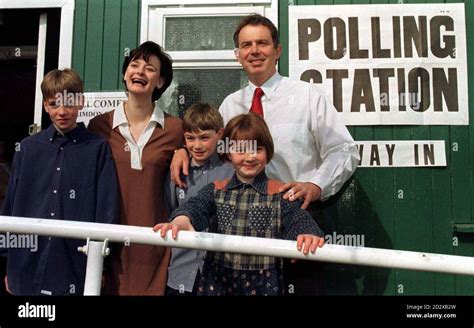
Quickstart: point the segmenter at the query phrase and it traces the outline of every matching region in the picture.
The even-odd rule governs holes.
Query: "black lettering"
[[[315,42],[320,38],[321,34],[321,27],[319,21],[315,19],[298,19],[298,33],[299,55],[299,60],[309,60],[309,51],[308,46],[310,42]]]
[[[326,56],[330,59],[342,59],[345,53],[346,43],[346,30],[344,21],[341,19],[336,17],[334,18],[329,18],[324,24],[324,49]],[[336,31],[336,40],[334,40],[333,33],[333,29],[337,30]]]
[[[331,69],[326,71],[328,80],[329,79],[333,79],[333,104],[336,109],[339,113],[343,111],[343,104],[342,79],[348,78],[348,70],[333,70]]]
[[[429,80],[430,78],[429,73],[425,68],[418,67],[410,70],[408,77],[408,85],[410,96],[410,106],[413,110],[423,112],[429,108],[430,104],[430,89]],[[420,95],[420,88],[421,90],[421,98]]]
[[[312,69],[313,70],[307,70],[301,74],[300,80],[311,83],[311,82],[314,83],[321,84],[322,82],[322,76],[320,72]]]
[[[350,54],[350,58],[353,59],[368,58],[368,50],[359,48],[359,34],[358,21],[358,17],[349,17],[349,40]]]
[[[415,165],[419,165],[419,161],[418,146],[416,143],[414,146],[414,155]]]
[[[358,165],[360,166],[362,163],[363,153],[364,145],[362,144],[358,146],[359,150],[360,159]]]
[[[434,111],[443,111],[443,100],[442,102],[443,95],[446,102],[448,111],[453,112],[459,112],[458,96],[457,73],[457,68],[448,68],[448,80],[446,77],[445,70],[442,68],[433,68],[433,103]]]
[[[374,77],[378,77],[379,79],[380,94],[381,102],[381,111],[388,111],[390,110],[390,106],[389,81],[389,77],[394,77],[394,69],[374,69]]]
[[[393,166],[393,156],[395,145],[396,144],[386,144],[386,146],[388,157],[389,162],[388,163],[389,166]]]
[[[399,100],[399,111],[406,111],[406,106],[407,102],[405,96],[406,98],[406,89],[405,74],[405,70],[402,68],[398,68],[397,71],[397,76]]]
[[[393,36],[394,56],[396,58],[401,58],[401,34],[400,21],[400,17],[396,16],[392,17],[393,31]]]
[[[404,42],[405,58],[413,58],[413,49],[412,47],[414,43],[417,53],[419,57],[428,57],[427,32],[427,16],[418,16],[418,23],[419,27],[418,28],[414,16],[403,16],[404,36]]]
[[[375,107],[373,97],[373,93],[371,85],[370,73],[368,69],[355,69],[354,74],[354,83],[352,95],[351,112],[360,112],[361,104],[365,104],[366,112],[375,112]]]
[[[425,165],[430,165],[428,164],[435,165],[434,150],[434,145],[432,144],[424,144],[423,147],[424,157],[424,161]]]
[[[371,20],[372,42],[373,58],[390,58],[391,54],[390,49],[382,49],[381,46],[381,41],[380,22],[380,18],[378,17],[372,17]]]
[[[376,166],[380,166],[380,158],[378,149],[378,145],[371,145],[371,150],[370,165],[371,167],[374,163],[374,162],[378,165]]]
[[[446,31],[454,31],[454,23],[452,18],[448,16],[436,16],[431,19],[430,24],[431,48],[433,55],[439,58],[445,58],[449,56],[453,58],[455,57],[455,35],[450,35],[444,36],[441,41],[441,26],[445,27]],[[441,46],[442,41],[445,45],[445,47]]]

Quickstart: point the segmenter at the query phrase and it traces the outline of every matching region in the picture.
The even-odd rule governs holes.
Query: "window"
[[[170,88],[165,92],[160,100],[160,106],[170,114],[181,117],[189,106],[197,102],[206,102],[218,107],[226,96],[247,84],[247,78],[236,59],[234,53],[233,33],[235,28],[242,17],[254,13],[265,15],[275,22],[277,1],[275,0],[231,1],[227,0],[185,1],[162,0],[160,1],[142,0],[141,41],[152,40],[163,46],[165,50],[173,58],[174,78]]]

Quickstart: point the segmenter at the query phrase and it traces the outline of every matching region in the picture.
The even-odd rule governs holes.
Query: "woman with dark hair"
[[[163,182],[174,151],[183,144],[182,121],[165,113],[158,106],[156,102],[170,84],[173,76],[171,59],[158,44],[148,41],[132,51],[125,59],[122,70],[123,80],[129,98],[114,110],[96,117],[90,121],[89,129],[105,137],[110,144],[116,165],[121,195],[120,224],[151,227],[158,223],[167,221],[168,213],[163,192]],[[112,252],[110,261],[111,267],[106,274],[105,293],[119,295],[163,295],[165,290],[167,271],[170,253],[168,248],[130,244],[126,240],[124,245]]]

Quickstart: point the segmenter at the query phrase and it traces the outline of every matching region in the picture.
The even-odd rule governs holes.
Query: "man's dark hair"
[[[173,76],[172,64],[172,60],[170,56],[162,50],[162,47],[154,42],[150,41],[146,41],[138,47],[132,50],[129,56],[125,57],[125,59],[122,68],[122,75],[124,75],[131,61],[141,59],[148,63],[150,56],[156,55],[160,62],[160,75],[164,80],[163,86],[159,89],[155,88],[152,95],[152,100],[153,102],[159,99],[169,86],[171,84]]]
[[[255,26],[262,25],[266,27],[270,30],[273,42],[276,49],[280,43],[279,42],[278,31],[275,25],[267,18],[259,14],[253,14],[243,18],[240,22],[235,31],[233,37],[234,43],[236,48],[239,48],[239,41],[238,39],[240,31],[246,26],[249,25]]]

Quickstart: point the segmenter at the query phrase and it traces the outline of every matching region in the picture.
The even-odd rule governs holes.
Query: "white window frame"
[[[254,13],[259,13],[270,19],[274,24],[278,26],[278,0],[142,0],[141,13],[141,19],[140,42],[142,43],[148,40],[154,41],[161,45],[165,39],[165,31],[164,26],[166,17],[201,17],[246,15]],[[215,68],[241,68],[241,66],[237,61],[233,51],[229,50],[222,50],[220,51],[178,51],[168,52],[173,59],[173,67],[178,68],[196,69]],[[156,35],[156,31],[164,31]]]
[[[61,8],[59,47],[59,51],[58,68],[70,68],[72,60],[73,28],[74,16],[75,0],[37,0],[33,1],[29,0],[2,0],[0,3],[0,9],[22,9],[53,8]]]
[[[149,16],[155,19],[150,21],[148,36],[150,40],[164,46],[166,51],[165,40],[166,36],[166,18],[207,17],[219,17],[228,16],[226,17],[245,16],[254,13],[264,14],[264,6],[247,6],[245,7],[205,7],[192,8],[188,7],[182,8],[166,8],[154,7]],[[202,61],[235,61],[235,55],[233,50],[215,50],[179,51],[167,51],[168,54],[172,57],[174,62],[191,61],[191,62]]]
[[[60,25],[59,50],[58,59],[58,69],[71,68],[72,54],[73,26],[74,16],[75,0],[39,0],[33,1],[29,0],[0,0],[0,9],[38,9],[61,8]],[[44,75],[44,67],[46,43],[47,17],[44,13],[40,16],[39,29],[37,59],[37,66],[35,92],[34,119],[32,126],[30,126],[31,131],[40,131],[43,109],[42,100],[42,95],[40,85]]]

